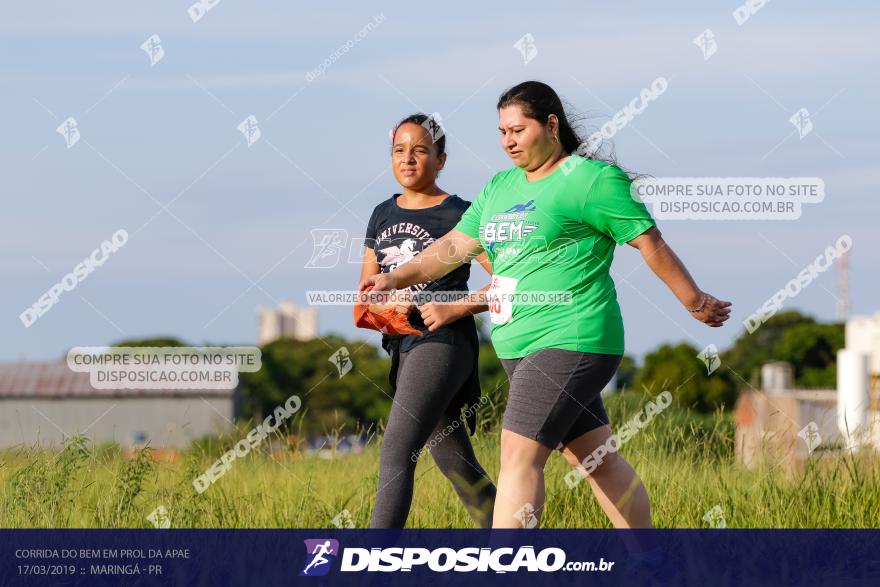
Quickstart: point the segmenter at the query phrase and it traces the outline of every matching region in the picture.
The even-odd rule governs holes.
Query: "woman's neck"
[[[435,184],[425,190],[413,190],[409,188],[404,188],[401,195],[397,200],[399,206],[405,208],[415,209],[433,207],[449,195]]]
[[[567,156],[564,150],[560,144],[540,166],[532,170],[524,170],[528,181],[535,181],[543,178],[552,173]]]

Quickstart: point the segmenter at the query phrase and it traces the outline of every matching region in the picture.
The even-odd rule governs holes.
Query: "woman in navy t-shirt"
[[[391,306],[408,317],[410,324],[423,335],[383,335],[383,346],[393,359],[389,380],[395,396],[382,441],[379,484],[371,522],[372,528],[403,528],[412,502],[415,469],[419,454],[426,444],[441,471],[446,475],[478,526],[491,527],[496,488],[475,457],[465,424],[473,431],[481,391],[477,375],[478,342],[473,314],[486,310],[484,291],[467,295],[470,264],[465,264],[438,280],[421,283],[396,292],[386,305],[371,305],[371,311],[380,312]],[[445,137],[437,121],[421,113],[402,119],[391,132],[393,174],[404,190],[375,207],[368,224],[361,278],[390,271],[405,263],[454,227],[470,203],[437,187],[436,179],[446,160]],[[447,297],[468,296],[459,303],[431,303],[429,295],[436,292],[458,292]],[[491,267],[485,253],[476,258],[491,275]]]

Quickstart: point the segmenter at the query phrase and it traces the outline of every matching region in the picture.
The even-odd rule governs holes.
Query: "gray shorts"
[[[510,391],[503,419],[503,428],[535,440],[553,449],[558,449],[584,433],[609,423],[600,393],[613,376],[622,359],[622,355],[587,353],[554,348],[539,350],[525,357],[513,359],[500,359],[510,381]]]

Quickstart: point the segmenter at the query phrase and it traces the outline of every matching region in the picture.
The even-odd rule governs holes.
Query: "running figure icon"
[[[336,553],[331,547],[331,540],[324,541],[326,542],[316,544],[314,549],[310,554],[314,555],[314,557],[310,563],[303,569],[302,574],[307,576],[310,569],[317,567],[323,564],[327,564],[330,560],[324,556],[327,555],[335,555]]]

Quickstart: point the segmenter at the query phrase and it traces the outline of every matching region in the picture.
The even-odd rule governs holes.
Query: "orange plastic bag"
[[[365,303],[356,303],[354,306],[354,322],[357,327],[377,330],[386,334],[409,334],[423,336],[422,332],[412,327],[409,323],[407,316],[399,313],[392,308],[387,309],[380,313],[372,312],[369,308],[369,304]]]

